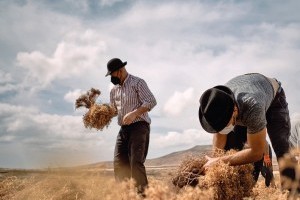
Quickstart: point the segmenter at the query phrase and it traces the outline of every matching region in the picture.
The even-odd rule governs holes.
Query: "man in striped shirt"
[[[156,104],[156,100],[154,96],[143,79],[132,75],[127,72],[125,68],[126,63],[117,58],[112,58],[107,64],[108,71],[106,76],[111,75],[111,82],[115,85],[110,92],[110,101],[111,105],[117,108],[118,116],[118,123],[121,127],[117,136],[114,155],[114,171],[116,180],[119,181],[132,178],[135,180],[138,192],[143,195],[144,190],[148,183],[146,172],[144,164],[147,155],[149,143],[150,126],[151,120],[148,113]]]

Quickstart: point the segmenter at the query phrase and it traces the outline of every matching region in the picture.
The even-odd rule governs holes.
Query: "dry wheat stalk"
[[[76,98],[75,107],[76,109],[80,107],[84,107],[89,109],[85,115],[84,113],[83,120],[84,126],[87,128],[94,128],[98,130],[103,130],[104,127],[108,127],[113,117],[117,115],[117,111],[116,108],[115,108],[110,105],[106,103],[102,104],[99,104],[95,103],[96,100],[101,93],[98,89],[91,88],[87,93],[82,95],[77,99]]]
[[[76,109],[80,107],[85,107],[89,109],[95,102],[97,98],[101,93],[100,90],[92,88],[90,90],[85,93],[87,94],[82,94],[77,100],[76,98],[75,107]]]
[[[194,186],[196,186],[198,183],[198,178],[200,175],[201,174],[203,165],[208,161],[204,157],[188,156],[180,165],[176,173],[176,176],[172,178],[172,183],[176,186],[180,188],[181,188],[187,185]]]

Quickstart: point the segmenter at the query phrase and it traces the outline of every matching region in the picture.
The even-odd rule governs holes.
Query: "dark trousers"
[[[267,112],[266,116],[267,122],[267,130],[272,146],[277,157],[277,159],[281,158],[286,153],[288,153],[289,149],[289,140],[291,127],[288,107],[288,103],[286,102],[286,98],[284,90],[280,87],[279,90]]]
[[[114,166],[115,180],[120,181],[132,178],[136,181],[136,185],[138,189],[138,192],[143,192],[144,188],[148,185],[148,183],[145,166],[144,165],[148,151],[149,141],[150,127],[148,123],[140,121],[126,126],[122,126],[117,136],[114,154]]]

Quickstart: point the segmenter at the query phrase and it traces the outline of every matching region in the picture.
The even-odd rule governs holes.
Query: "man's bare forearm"
[[[264,156],[260,153],[255,152],[251,149],[245,149],[243,150],[238,152],[232,155],[231,155],[220,157],[221,160],[228,164],[233,166],[237,165],[241,165],[250,163],[255,162],[261,159]]]
[[[139,116],[146,112],[150,111],[149,110],[148,108],[144,107],[140,106],[142,107],[140,107],[135,110],[134,109],[134,113],[137,115],[135,116]]]

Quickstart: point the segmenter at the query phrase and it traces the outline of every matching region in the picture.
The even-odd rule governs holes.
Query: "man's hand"
[[[123,118],[122,124],[125,125],[130,125],[136,118],[140,116],[144,113],[149,111],[150,110],[146,107],[145,107],[142,106],[138,108],[133,111],[126,114]]]
[[[134,111],[127,113],[123,118],[123,123],[121,124],[125,125],[129,125],[136,119],[137,115],[135,111]]]
[[[210,167],[216,164],[220,159],[220,157],[213,158],[206,155],[205,157],[208,161],[207,160],[206,164],[204,164],[203,168],[203,172],[201,173],[205,174],[209,167]]]
[[[263,159],[265,166],[269,166],[267,167],[272,166],[272,162],[269,156],[270,155],[264,155],[264,161]]]

